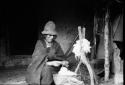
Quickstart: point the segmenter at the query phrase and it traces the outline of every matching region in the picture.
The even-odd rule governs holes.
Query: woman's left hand
[[[62,61],[62,65],[68,67],[69,62],[67,61]]]

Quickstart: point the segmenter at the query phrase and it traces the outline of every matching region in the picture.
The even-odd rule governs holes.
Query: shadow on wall
[[[57,25],[57,29],[56,29],[58,33],[58,35],[56,36],[58,36],[56,40],[59,42],[64,52],[65,53],[69,47],[71,43],[72,43],[74,39],[77,35],[78,32],[76,31],[78,31],[77,26],[75,26],[68,24],[69,25],[58,23]]]

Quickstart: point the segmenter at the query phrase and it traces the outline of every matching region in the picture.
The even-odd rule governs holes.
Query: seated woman
[[[26,78],[27,83],[31,85],[51,85],[53,81],[53,74],[57,72],[58,72],[58,71],[60,67],[60,65],[65,65],[69,63],[66,60],[65,62],[64,54],[60,45],[56,40],[55,42],[56,36],[57,38],[57,33],[55,29],[55,25],[53,21],[48,21],[50,22],[47,22],[45,26],[43,31],[42,32],[41,31],[42,35],[41,39],[37,41],[35,48],[35,49],[32,56],[32,60],[30,64],[27,69],[27,73]],[[53,61],[59,61],[54,63],[48,63]]]

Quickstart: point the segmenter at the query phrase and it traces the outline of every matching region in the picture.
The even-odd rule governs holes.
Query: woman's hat
[[[45,24],[44,29],[41,33],[44,34],[57,35],[57,33],[55,29],[56,27],[54,22],[53,21],[49,21]]]

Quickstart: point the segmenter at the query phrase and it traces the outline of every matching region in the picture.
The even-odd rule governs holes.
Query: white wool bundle
[[[90,51],[91,45],[90,47],[90,43],[87,39],[83,38],[85,39],[78,40],[77,39],[76,44],[73,45],[73,51],[72,51],[75,55],[76,56],[81,56],[81,51],[85,53],[89,53]]]
[[[67,75],[69,76],[74,75],[78,75],[76,73],[69,70],[65,67],[61,67],[60,71],[57,73],[60,75]]]
[[[53,75],[55,84],[58,85],[84,85],[83,81],[81,81],[74,77],[78,75],[76,73],[69,70],[65,67],[61,67],[60,72],[59,70],[58,74],[55,74]]]

